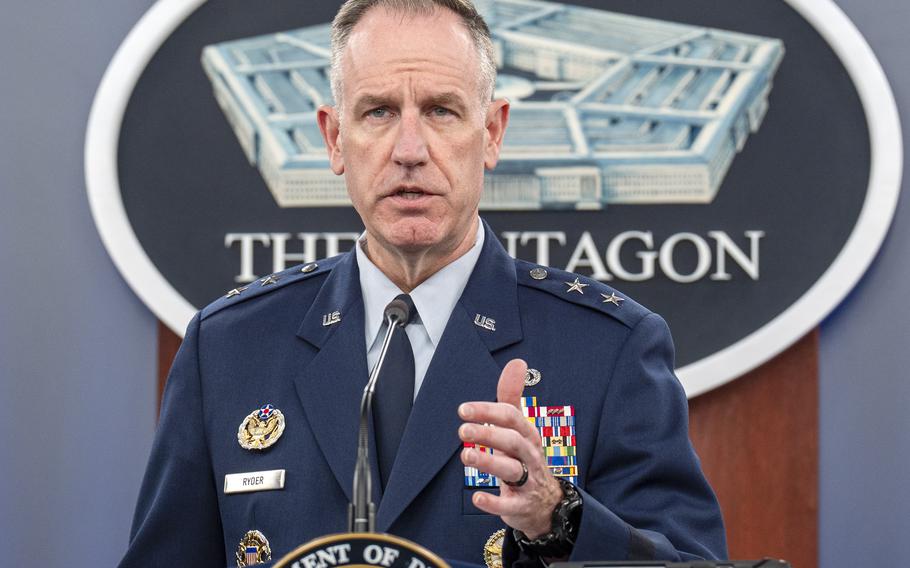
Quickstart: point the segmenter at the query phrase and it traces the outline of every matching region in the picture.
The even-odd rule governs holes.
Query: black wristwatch
[[[551,528],[550,532],[531,540],[520,530],[512,529],[515,540],[521,550],[527,554],[545,558],[563,558],[570,555],[574,547],[578,532],[582,511],[583,502],[580,494],[573,484],[557,477],[563,493],[563,498],[553,511]]]

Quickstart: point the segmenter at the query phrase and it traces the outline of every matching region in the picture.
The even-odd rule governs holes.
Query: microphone
[[[387,328],[378,359],[371,372],[363,393],[360,408],[360,418],[357,457],[353,480],[352,501],[349,506],[349,532],[374,532],[375,522],[375,507],[371,495],[371,476],[368,451],[368,417],[372,404],[372,400],[379,374],[394,333],[410,321],[410,306],[403,300],[396,298],[389,303],[383,312]]]

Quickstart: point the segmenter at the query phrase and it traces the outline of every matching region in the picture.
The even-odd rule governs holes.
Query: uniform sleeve
[[[579,531],[570,561],[615,560],[657,560],[678,561],[727,558],[726,538],[719,506],[712,490],[705,478],[688,436],[688,403],[681,385],[673,373],[674,349],[669,329],[657,314],[648,314],[633,330],[622,349],[610,379],[595,448],[582,493],[584,505]],[[539,561],[522,553],[512,537],[512,531],[507,531],[503,554],[506,565],[513,567],[540,567]]]
[[[119,567],[124,568],[175,566],[224,567],[226,563],[216,488],[204,431],[203,408],[198,354],[199,314],[190,323],[169,375],[164,395],[160,420],[134,516],[129,547]]]
[[[636,325],[622,349],[608,386],[599,433],[582,496],[584,501],[582,519],[571,560],[615,559],[620,560],[664,560],[721,559],[727,557],[725,533],[718,502],[704,475],[688,436],[688,403],[683,389],[674,373],[674,349],[669,330],[664,320],[655,314],[649,314]]]

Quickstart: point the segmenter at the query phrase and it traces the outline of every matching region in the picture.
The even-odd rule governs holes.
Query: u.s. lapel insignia
[[[564,282],[569,288],[565,291],[568,293],[576,291],[580,294],[584,294],[583,289],[590,285],[581,282],[577,276],[573,282]]]
[[[601,296],[604,298],[603,303],[611,303],[617,306],[617,307],[621,307],[621,303],[625,299],[617,295],[613,291],[609,296],[605,294],[601,293]]]
[[[505,529],[499,529],[492,534],[486,542],[483,548],[483,557],[487,568],[503,568],[502,554],[505,535]]]
[[[474,324],[480,327],[489,331],[495,331],[495,320],[487,316],[483,316],[480,314],[476,314],[474,320]]]
[[[246,416],[239,427],[237,437],[238,441],[243,448],[249,450],[263,450],[275,444],[281,436],[285,428],[285,419],[281,411],[270,404],[265,404],[259,409],[252,412]]]
[[[271,551],[269,542],[262,532],[255,530],[249,530],[240,541],[236,554],[237,566],[241,568],[267,562],[271,560]]]
[[[273,274],[261,279],[260,280],[260,286],[265,286],[277,283],[279,279]]]
[[[542,376],[540,371],[532,368],[528,368],[526,374],[524,382],[525,386],[529,387],[534,386],[541,382]]]
[[[334,311],[323,316],[323,321],[322,325],[325,327],[341,322],[341,315],[340,311]]]
[[[560,406],[539,406],[536,396],[521,397],[521,409],[524,416],[537,430],[541,440],[544,457],[548,468],[554,476],[563,478],[572,483],[577,483],[576,422],[574,407],[566,405]],[[464,486],[469,487],[500,487],[498,478],[471,466],[464,466]],[[464,442],[462,446],[493,455],[493,449],[470,442]]]

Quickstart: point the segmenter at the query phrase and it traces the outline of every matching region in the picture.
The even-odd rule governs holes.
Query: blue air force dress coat
[[[570,289],[576,275],[549,268],[544,279],[538,266],[510,258],[487,225],[485,243],[476,266],[448,322],[417,397],[384,493],[377,482],[372,485],[377,508],[377,530],[406,537],[449,559],[482,564],[484,543],[504,523],[472,506],[473,487],[466,487],[460,452],[458,404],[472,400],[495,400],[500,369],[512,358],[522,358],[541,373],[541,382],[524,390],[542,405],[572,405],[576,411],[577,480],[585,504],[572,560],[649,558],[678,559],[726,557],[725,536],[719,508],[688,439],[686,397],[673,372],[674,349],[665,321],[631,300],[605,301],[614,291],[599,282],[579,277],[583,286]],[[345,531],[355,460],[360,397],[368,376],[361,291],[354,252],[318,262],[315,269],[292,268],[209,305],[192,319],[168,379],[159,426],[141,491],[123,567],[231,566],[240,540],[249,530],[259,530],[269,541],[274,561],[314,537]],[[276,444],[260,452],[243,449],[237,441],[238,426],[247,415],[269,402],[284,413],[287,428]],[[284,489],[227,495],[223,491],[225,474],[285,469]],[[474,324],[477,314],[495,320],[495,331]],[[326,326],[324,316],[339,311],[340,321]],[[373,479],[379,480],[374,458]]]

